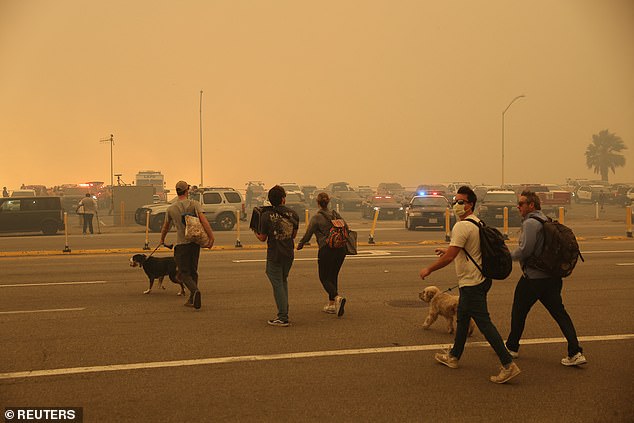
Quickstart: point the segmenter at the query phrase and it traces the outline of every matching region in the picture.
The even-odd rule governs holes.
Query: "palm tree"
[[[608,169],[615,173],[615,168],[625,166],[625,157],[619,153],[627,148],[620,137],[613,133],[609,133],[608,130],[603,130],[592,136],[592,143],[588,145],[585,153],[586,159],[586,163],[589,169],[594,167],[594,172],[601,175],[603,181],[608,181]]]

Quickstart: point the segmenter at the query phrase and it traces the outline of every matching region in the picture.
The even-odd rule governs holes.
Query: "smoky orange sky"
[[[584,152],[593,135],[606,128],[626,141],[626,166],[609,175],[611,181],[634,181],[634,3],[630,0],[575,0],[333,1],[269,0],[168,1],[0,0],[0,136],[3,160],[0,184],[14,190],[22,183],[51,185],[110,179],[110,146],[99,141],[114,134],[114,171],[130,184],[139,170],[161,170],[170,189],[180,179],[200,184],[200,90],[202,96],[203,184],[243,187],[247,180],[323,185],[340,180],[363,186],[393,181],[407,185],[456,181],[500,184],[502,176],[502,112],[517,95],[525,94],[505,114],[505,182],[562,182],[568,177],[596,177],[586,166]]]

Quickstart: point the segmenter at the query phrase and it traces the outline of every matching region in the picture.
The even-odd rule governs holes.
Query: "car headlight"
[[[400,207],[399,210],[401,211],[405,208],[402,207]]]
[[[373,208],[375,211],[380,209],[381,208],[376,206]]]

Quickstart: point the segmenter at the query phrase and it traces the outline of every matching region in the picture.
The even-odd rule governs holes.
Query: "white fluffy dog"
[[[419,297],[421,300],[430,304],[429,309],[429,313],[423,324],[423,329],[428,329],[437,319],[439,315],[444,317],[447,322],[447,331],[451,334],[455,332],[455,322],[457,311],[459,297],[451,295],[445,292],[441,292],[439,288],[435,286],[429,286],[419,293]],[[474,322],[471,318],[469,326],[468,335],[471,336],[475,326]]]

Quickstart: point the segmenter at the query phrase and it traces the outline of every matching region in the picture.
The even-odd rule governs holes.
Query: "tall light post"
[[[110,169],[111,183],[110,187],[111,187],[110,191],[111,199],[111,212],[114,212],[114,201],[113,180],[114,176],[113,171],[113,147],[114,143],[113,134],[112,135],[111,133],[110,138],[100,140],[100,143],[104,143],[109,142],[110,144]]]
[[[201,189],[204,185],[203,184],[203,137],[202,114],[202,102],[203,92],[201,89],[200,94],[200,106],[199,110],[200,116],[199,114],[200,128],[200,185]]]
[[[505,180],[504,175],[504,171],[505,165],[504,167],[505,151],[505,144],[504,140],[505,134],[505,129],[504,124],[505,118],[505,114],[514,102],[521,98],[523,98],[526,96],[522,94],[514,98],[508,105],[504,110],[502,113],[502,175],[501,186],[503,189]]]

